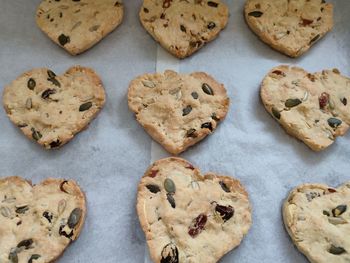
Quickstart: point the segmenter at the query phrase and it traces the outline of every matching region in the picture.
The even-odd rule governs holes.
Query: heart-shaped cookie
[[[183,159],[173,157],[156,161],[146,172],[138,187],[137,210],[142,229],[145,233],[152,260],[157,263],[200,262],[212,263],[216,262],[225,254],[239,245],[251,226],[251,209],[247,193],[239,181],[230,177],[217,175],[213,173],[209,173],[202,176],[199,170]]]
[[[86,205],[85,196],[78,186],[74,181],[70,181],[54,179],[47,179],[38,185],[32,186],[31,183],[19,177],[8,177],[0,179],[0,262],[8,262],[12,263],[23,262],[41,262],[45,263],[54,262],[64,251],[71,242],[77,239],[80,233],[85,219],[86,211]]]
[[[294,243],[301,252],[313,263],[346,263],[350,262],[350,241],[349,237],[350,231],[350,181],[336,189],[323,184],[305,184],[296,188],[290,193],[283,206],[283,217],[285,226]]]
[[[325,70],[319,73],[311,74],[298,67],[278,66],[270,71],[263,81],[261,88],[261,97],[266,109],[282,126],[288,133],[302,141],[315,151],[319,151],[324,149],[332,144],[337,136],[341,136],[345,134],[349,127],[350,121],[350,104],[347,103],[350,98],[350,79],[341,75],[337,69],[329,70]]]
[[[333,5],[325,2],[324,0],[295,0],[291,1],[283,0],[278,1],[274,0],[247,0],[245,7],[245,17],[248,25],[259,37],[263,41],[273,48],[291,57],[298,57],[304,53],[314,44],[319,40],[328,32],[333,28]]]
[[[72,139],[76,133],[87,127],[91,120],[96,116],[103,106],[105,102],[105,92],[99,77],[92,69],[76,66],[69,69],[64,75],[58,76],[49,69],[35,69],[23,74],[4,89],[3,98],[4,107],[8,116],[13,123],[18,126],[27,137],[38,142],[41,145],[48,149],[60,147]]]
[[[39,28],[51,38],[55,42],[60,46],[67,50],[70,54],[75,55],[82,53],[97,43],[116,28],[122,22],[123,16],[123,5],[122,0],[86,0],[82,1],[78,0],[43,0],[37,10],[36,21]]]
[[[193,73],[189,75],[185,74],[179,74],[173,71],[166,71],[162,74],[147,74],[140,76],[131,82],[128,94],[128,98],[129,108],[136,114],[136,118],[149,134],[168,151],[173,154],[178,154],[204,138],[215,130],[219,122],[224,119],[227,113],[229,105],[229,101],[224,86],[205,73],[199,72]]]
[[[229,13],[227,6],[219,0],[210,1],[202,0],[190,0],[186,1],[180,0],[144,0],[139,14],[141,22],[144,27],[162,47],[178,58],[184,58],[191,55],[202,47],[206,43],[215,39],[226,25],[228,21]]]

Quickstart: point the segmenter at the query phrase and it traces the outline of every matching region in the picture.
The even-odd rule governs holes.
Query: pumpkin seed
[[[167,193],[167,199],[173,209],[174,207],[175,209],[176,205],[175,200],[172,194],[171,193]]]
[[[22,206],[16,207],[16,213],[21,214],[23,214],[30,209],[29,208],[27,205]]]
[[[29,111],[32,107],[32,99],[30,98],[29,97],[26,101],[26,107]]]
[[[329,253],[336,255],[340,255],[346,252],[346,250],[345,249],[341,247],[337,247],[333,245],[332,244],[329,250]]]
[[[7,207],[2,207],[1,206],[0,211],[2,215],[3,216],[7,218],[9,218],[11,215],[11,210]]]
[[[340,205],[338,206],[332,210],[332,213],[334,217],[337,217],[344,213],[347,209],[347,205]]]
[[[79,222],[81,218],[82,214],[82,209],[78,208],[75,208],[71,213],[68,219],[68,224],[69,228],[73,229]]]
[[[166,178],[164,182],[164,189],[169,193],[175,193],[176,189],[175,183],[170,178]]]
[[[346,220],[340,217],[329,217],[328,219],[329,223],[334,224],[332,225],[345,224],[348,222]]]
[[[288,99],[287,101],[286,99],[285,105],[287,108],[291,108],[297,106],[303,102],[299,99]]]
[[[36,85],[36,81],[32,78],[30,78],[27,83],[27,87],[31,90],[35,90],[34,89]]]
[[[70,42],[70,37],[63,34],[61,34],[58,38],[59,43],[63,46]]]
[[[152,193],[157,193],[161,191],[159,187],[156,185],[148,184],[150,185],[146,185],[147,189]]]
[[[156,86],[153,82],[148,80],[144,80],[143,82],[142,80],[142,84],[146,87],[151,88],[155,88]]]
[[[183,110],[183,112],[182,116],[186,116],[187,115],[192,111],[192,107],[190,105],[186,106]]]
[[[10,260],[10,263],[18,263],[18,261],[17,248],[12,248],[10,251],[8,259]]]
[[[209,95],[214,95],[214,93],[212,89],[207,83],[203,83],[202,86],[202,88],[203,92]]]
[[[32,260],[36,260],[40,258],[41,256],[38,254],[33,254],[28,261],[28,263],[32,263],[34,261]]]
[[[87,102],[85,103],[81,105],[80,104],[79,111],[81,112],[89,110],[92,106],[92,102]]]
[[[224,191],[228,193],[231,192],[228,186],[222,181],[219,182],[219,183],[221,187]]]
[[[28,240],[24,240],[19,243],[18,242],[17,248],[25,247],[23,248],[28,249],[29,249],[32,244],[33,244],[33,240],[31,239],[26,239]]]
[[[198,99],[198,97],[199,97],[197,92],[192,92],[191,95],[194,99]]]
[[[253,11],[249,13],[248,12],[248,16],[252,16],[258,18],[262,16],[263,14],[263,12],[259,11]]]
[[[37,141],[41,139],[42,138],[42,134],[38,131],[37,131],[33,128],[31,128],[32,134],[32,138]]]
[[[209,22],[207,28],[210,30],[214,29],[216,26],[217,25],[213,22]]]
[[[163,249],[161,253],[161,259],[160,263],[179,263],[178,252],[178,250],[174,243],[168,243]]]
[[[58,206],[58,213],[59,215],[63,213],[66,207],[66,201],[63,199],[59,201]]]
[[[274,107],[272,107],[272,113],[275,118],[279,120],[281,117],[281,113]]]
[[[333,128],[336,128],[342,124],[342,121],[336,118],[329,118],[328,121],[328,125]]]
[[[196,129],[192,129],[194,128],[190,129],[189,129],[186,134],[186,137],[190,137],[195,138],[197,137],[196,133]]]

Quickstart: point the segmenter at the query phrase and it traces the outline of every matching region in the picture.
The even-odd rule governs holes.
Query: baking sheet
[[[19,175],[38,183],[46,177],[69,178],[76,180],[86,192],[88,203],[88,215],[81,237],[68,248],[59,262],[149,262],[144,236],[139,224],[135,209],[137,183],[152,159],[167,155],[139,126],[127,106],[126,92],[130,80],[143,73],[156,71],[166,65],[178,67],[181,72],[206,71],[226,86],[232,102],[227,118],[213,135],[181,155],[206,172],[212,171],[237,177],[243,182],[249,192],[253,208],[253,226],[241,246],[224,257],[221,262],[259,263],[266,262],[307,263],[306,259],[294,248],[283,226],[281,219],[281,203],[293,187],[306,182],[323,182],[335,186],[349,179],[350,134],[338,139],[334,145],[320,153],[314,153],[303,144],[287,135],[281,127],[265,112],[258,95],[260,82],[269,69],[281,63],[295,64],[311,71],[337,67],[343,74],[350,76],[350,15],[350,0],[331,0],[335,5],[335,29],[300,59],[291,59],[280,54],[258,40],[245,24],[243,16],[243,0],[226,1],[229,6],[231,15],[228,26],[216,40],[191,57],[181,61],[160,54],[157,45],[141,26],[138,20],[138,12],[141,1],[125,0],[125,19],[121,26],[91,50],[74,58],[53,43],[36,27],[34,16],[39,0],[0,0],[0,60],[2,64],[0,75],[0,89],[26,70],[36,67],[48,67],[61,75],[68,67],[77,64],[93,67],[102,77],[108,97],[105,108],[89,128],[60,150],[46,151],[25,138],[18,129],[11,124],[4,111],[0,110],[1,133],[0,138],[0,176]]]

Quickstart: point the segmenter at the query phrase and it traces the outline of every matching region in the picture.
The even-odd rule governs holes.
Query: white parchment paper
[[[304,145],[286,134],[276,121],[264,110],[259,97],[259,83],[270,68],[279,64],[295,64],[311,71],[337,67],[343,74],[350,76],[350,0],[333,0],[335,7],[335,29],[300,59],[292,59],[280,54],[261,42],[248,28],[243,19],[244,0],[226,1],[229,6],[231,15],[228,26],[221,34],[219,38],[188,59],[179,61],[163,52],[141,26],[138,19],[138,13],[141,1],[125,0],[125,18],[123,24],[94,48],[79,56],[73,57],[48,39],[35,25],[35,10],[41,0],[0,0],[0,90],[23,72],[36,67],[49,67],[59,75],[69,67],[76,64],[92,67],[101,75],[108,96],[106,106],[89,128],[81,133],[71,142],[59,150],[47,151],[26,139],[16,127],[10,123],[4,111],[0,109],[0,176],[19,175],[38,183],[46,177],[69,178],[76,180],[86,192],[88,203],[88,215],[81,237],[68,248],[59,262],[126,262],[130,263],[149,262],[144,235],[139,225],[135,209],[137,184],[149,164],[160,157],[169,156],[143,130],[135,120],[133,114],[128,110],[126,95],[130,80],[143,73],[175,67],[182,72],[205,71],[226,85],[231,101],[231,107],[227,118],[213,135],[181,155],[206,172],[211,171],[236,177],[247,187],[253,207],[253,226],[241,246],[224,257],[221,262],[260,263],[281,262],[291,263],[308,261],[293,246],[283,226],[281,218],[281,204],[288,193],[293,187],[306,182],[321,182],[336,186],[349,179],[350,163],[350,134],[338,139],[334,145],[320,153],[313,152]]]

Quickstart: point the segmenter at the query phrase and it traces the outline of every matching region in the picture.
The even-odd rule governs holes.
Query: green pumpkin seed
[[[288,108],[291,108],[297,106],[303,102],[299,99],[289,99],[285,102],[285,106]]]
[[[263,12],[259,11],[254,11],[249,13],[248,12],[248,16],[252,16],[258,18],[262,16],[263,14]]]
[[[12,248],[9,254],[8,260],[9,258],[10,263],[18,263],[18,261],[17,248]]]
[[[33,254],[30,258],[28,262],[28,263],[32,263],[34,259],[35,260],[36,260],[40,258],[42,256],[38,254]]]
[[[340,255],[346,252],[346,250],[345,249],[341,247],[337,247],[333,245],[332,244],[329,250],[329,253],[336,255]]]
[[[347,205],[340,205],[338,206],[332,210],[333,216],[336,217],[337,217],[344,213],[347,209]]]
[[[32,138],[37,141],[41,139],[42,138],[42,134],[38,131],[37,131],[33,128],[31,128],[32,134]]]
[[[170,178],[166,178],[164,182],[164,189],[169,193],[175,193],[176,189],[175,183]]]
[[[203,83],[202,86],[202,88],[203,92],[209,95],[214,95],[214,93],[212,89],[207,83]]]
[[[336,128],[342,124],[342,121],[336,118],[329,118],[328,121],[328,125],[333,128]]]
[[[281,118],[281,114],[274,106],[272,109],[272,113],[275,118],[279,120]]]
[[[27,87],[31,90],[35,90],[34,89],[36,85],[36,81],[32,78],[30,78],[27,83]]]
[[[82,209],[79,208],[75,208],[71,213],[68,219],[68,224],[69,228],[73,229],[79,222],[82,216]]]
[[[92,102],[88,102],[83,104],[79,107],[79,111],[82,112],[88,110],[92,107]]]

